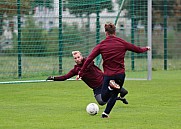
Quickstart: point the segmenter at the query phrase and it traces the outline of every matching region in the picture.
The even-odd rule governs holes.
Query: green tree
[[[66,0],[67,2],[65,6],[64,4],[64,7],[69,9],[70,14],[72,14],[76,16],[77,17],[83,17],[84,15],[86,16],[88,20],[87,27],[89,30],[90,20],[90,14],[95,13],[98,11],[100,12],[101,10],[106,9],[110,12],[114,10],[111,9],[113,8],[112,1],[113,0],[78,0],[80,1],[76,0]]]
[[[72,51],[75,50],[76,47],[78,46],[79,51],[86,51],[85,48],[86,50],[86,45],[85,47],[86,43],[84,35],[83,37],[83,32],[82,30],[77,28],[77,27],[70,25],[66,25],[64,29],[63,36],[63,55],[67,55],[70,56]],[[65,22],[64,24],[66,24]]]
[[[10,20],[13,16],[17,16],[17,0],[1,0],[0,3],[0,36],[2,35],[3,31],[3,17],[5,13]],[[20,4],[21,14],[29,14],[29,12],[34,10],[34,7],[41,6],[41,5],[46,7],[51,8],[53,7],[53,0],[19,0]]]
[[[135,24],[139,23],[138,22],[137,18],[138,19],[142,21],[147,21],[147,0],[126,0],[123,6],[123,9],[127,9],[128,11],[127,17],[128,16],[130,19],[132,15],[133,12],[136,20]],[[152,10],[153,20],[153,24],[155,24],[157,22],[161,22],[163,21],[164,11],[164,0],[153,0],[152,3]],[[174,16],[174,6],[176,3],[176,1],[174,0],[167,0],[167,15],[170,16]],[[123,0],[119,0],[117,1],[120,6]],[[131,6],[133,5],[134,7]],[[158,15],[159,13],[159,17]]]
[[[17,0],[1,0],[0,3],[0,36],[2,35],[3,31],[3,17],[5,13],[7,16],[8,17],[12,18],[10,17],[17,15]],[[20,6],[21,10],[21,13],[24,14],[28,14],[29,12],[29,4],[31,0],[23,0],[23,1],[21,0]]]
[[[32,17],[28,17],[27,20],[26,24],[24,28],[22,28],[22,42],[21,46],[22,48],[22,52],[28,56],[45,56],[45,52],[47,51],[46,45],[47,47],[48,42],[47,37],[48,37],[44,30],[40,27],[36,26],[34,21]]]
[[[112,11],[113,6],[112,5],[112,1],[110,0],[78,0],[80,1],[74,0],[67,0],[67,4],[64,6],[69,9],[70,13],[70,14],[74,14],[75,16],[80,17],[84,15],[85,14],[87,16],[93,13],[96,13],[97,11],[97,7],[95,6],[99,4],[100,6],[100,10],[107,9],[108,11]]]
[[[53,8],[54,6],[53,7],[54,0],[35,0],[31,2],[31,6],[33,10],[35,8],[33,7],[43,6],[47,8]]]
[[[161,23],[163,24],[164,15],[165,11],[164,13],[164,7],[165,3],[164,2],[166,1],[162,0],[162,1],[153,0],[153,10],[152,8],[153,12],[152,10],[153,17],[152,15],[153,19],[153,25],[157,23]],[[174,12],[174,6],[176,3],[176,1],[174,0],[167,0],[166,3],[167,8],[166,12],[167,16],[172,17],[176,16],[175,15]]]

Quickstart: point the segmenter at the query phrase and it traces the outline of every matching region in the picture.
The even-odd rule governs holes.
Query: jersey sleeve
[[[86,68],[88,68],[91,64],[95,63],[93,61],[95,57],[96,57],[100,54],[99,47],[100,49],[100,44],[98,44],[92,51],[90,55],[89,55],[84,63],[84,66],[83,64],[82,68],[79,73],[79,76],[82,77],[84,72],[85,72]]]
[[[58,76],[54,77],[54,81],[64,81],[76,75],[76,73],[74,69],[71,70],[66,74],[62,76]]]
[[[125,42],[126,50],[127,50],[138,53],[142,53],[147,51],[149,49],[145,47],[140,47],[133,44],[129,43],[125,41],[124,44]]]

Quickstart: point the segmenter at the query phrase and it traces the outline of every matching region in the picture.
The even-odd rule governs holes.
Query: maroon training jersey
[[[84,77],[82,77],[82,79],[90,88],[94,89],[100,86],[102,86],[103,78],[103,74],[101,70],[95,65],[93,61],[89,64],[89,65],[85,70]],[[82,64],[78,64],[74,65],[74,68],[70,70],[67,74],[62,76],[54,77],[54,81],[63,81],[68,79],[76,75],[78,75],[78,74],[82,67],[86,59],[84,57],[83,62]]]
[[[80,70],[80,74],[79,72],[80,77],[84,76],[84,71],[93,59],[100,54],[101,54],[103,59],[103,63],[104,75],[110,76],[118,74],[125,73],[125,70],[124,59],[126,51],[132,51],[138,53],[142,53],[147,51],[148,49],[145,47],[139,47],[127,42],[122,39],[115,36],[109,36],[94,48],[84,64],[81,71]]]

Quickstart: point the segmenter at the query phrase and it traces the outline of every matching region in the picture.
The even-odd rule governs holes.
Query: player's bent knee
[[[98,104],[102,106],[106,104],[107,103],[103,101],[101,95],[102,94],[99,94],[95,96],[96,100],[98,103]]]

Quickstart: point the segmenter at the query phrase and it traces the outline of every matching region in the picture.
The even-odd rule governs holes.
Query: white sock
[[[104,114],[108,116],[110,115],[104,112],[101,114]]]
[[[109,90],[113,90],[109,85],[108,88]]]

